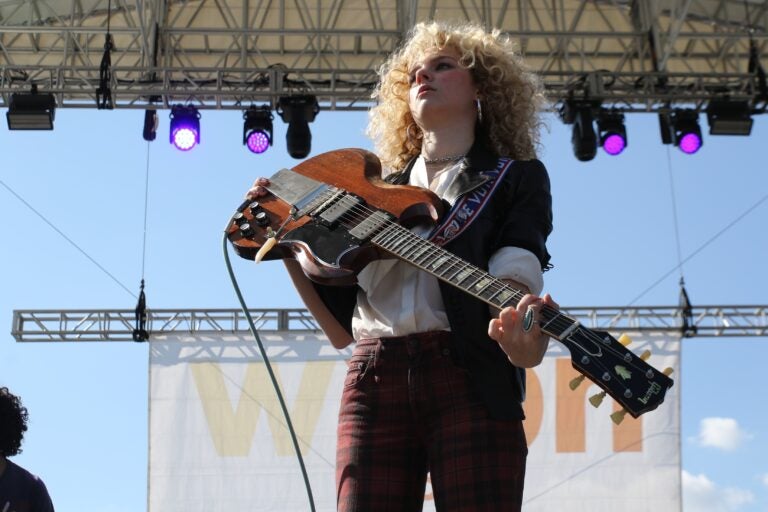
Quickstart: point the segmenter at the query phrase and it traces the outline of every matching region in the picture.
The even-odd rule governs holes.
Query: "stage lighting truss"
[[[33,85],[30,93],[12,93],[9,103],[7,114],[7,122],[9,130],[53,130],[53,123],[55,116],[55,109],[56,103],[53,94],[47,93],[38,93],[36,85]]]
[[[170,115],[170,142],[178,149],[184,151],[190,150],[196,145],[200,143],[200,115],[197,109],[192,106],[174,105]]]
[[[748,101],[737,101],[725,99],[712,99],[709,103],[706,111],[710,135],[738,135],[747,136],[751,134],[753,120],[751,116],[752,111],[749,105]]]
[[[606,153],[613,156],[620,154],[627,146],[628,142],[624,120],[624,116],[623,112],[617,109],[601,109],[599,113],[597,122],[600,144]]]
[[[297,96],[280,97],[278,104],[277,111],[284,122],[288,123],[288,127],[286,138],[288,152],[291,157],[298,159],[306,157],[311,152],[311,134],[308,123],[313,122],[320,109],[319,105],[315,96],[309,95],[295,95]]]
[[[703,144],[703,139],[699,123],[699,112],[693,109],[675,109],[670,112],[659,114],[662,142],[665,144],[673,144],[686,154],[692,154],[697,152]]]
[[[243,143],[253,153],[260,154],[266,151],[273,142],[273,116],[269,106],[265,105],[258,107],[252,106],[243,113],[244,122],[243,131]]]

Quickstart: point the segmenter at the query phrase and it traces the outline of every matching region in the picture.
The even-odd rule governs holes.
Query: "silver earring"
[[[482,109],[481,102],[479,98],[476,98],[477,118],[479,123],[482,123],[482,117],[483,119],[482,113]]]

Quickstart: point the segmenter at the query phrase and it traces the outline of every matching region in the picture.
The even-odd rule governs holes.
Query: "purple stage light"
[[[603,142],[603,149],[610,155],[614,156],[620,154],[624,150],[626,146],[626,142],[624,138],[620,135],[615,133],[611,133],[605,138]]]
[[[170,142],[178,149],[182,151],[188,151],[200,143],[200,113],[192,106],[175,105],[172,109],[170,117]]]
[[[250,133],[247,138],[247,146],[250,151],[257,154],[260,154],[264,152],[268,149],[270,142],[268,135],[264,131],[260,130],[257,130]]]
[[[187,151],[193,148],[196,144],[198,140],[198,132],[189,127],[179,127],[174,130],[172,137],[173,144],[178,150]]]
[[[702,145],[702,140],[700,136],[695,133],[685,133],[680,140],[679,146],[682,151],[687,154],[692,154],[698,151]]]

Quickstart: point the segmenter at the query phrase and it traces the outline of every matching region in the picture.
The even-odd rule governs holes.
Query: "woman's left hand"
[[[548,293],[542,298],[528,293],[521,299],[516,308],[509,307],[502,310],[497,318],[492,319],[489,324],[488,335],[497,342],[514,365],[521,368],[530,368],[536,366],[542,361],[548,345],[549,336],[543,333],[540,328],[541,310],[545,305],[558,309],[558,304],[556,304]],[[526,321],[525,316],[530,308],[529,321]]]

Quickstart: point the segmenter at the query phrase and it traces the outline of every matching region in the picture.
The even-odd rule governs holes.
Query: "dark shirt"
[[[0,512],[54,512],[54,508],[46,487],[42,480],[25,469],[8,460],[6,467],[0,478]]]

